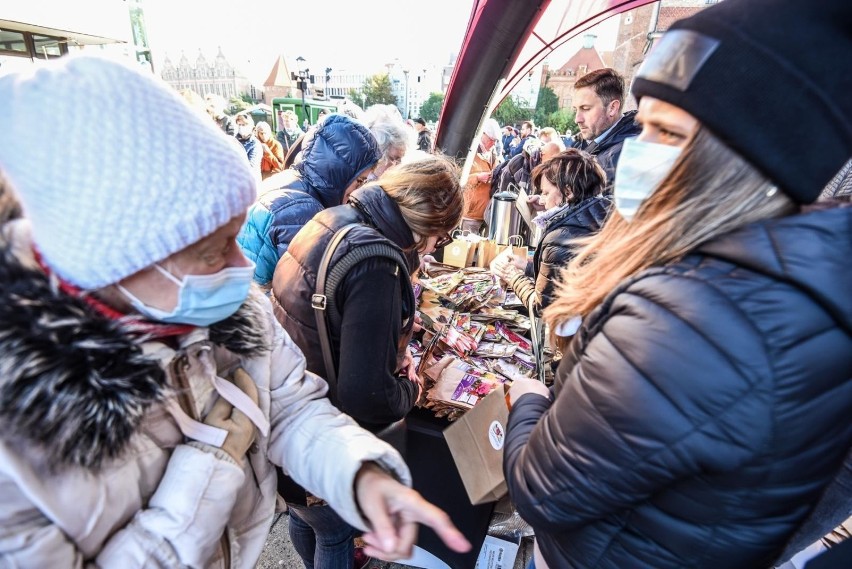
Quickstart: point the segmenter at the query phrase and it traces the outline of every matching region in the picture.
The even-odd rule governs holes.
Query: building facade
[[[175,65],[167,54],[164,58],[160,74],[163,80],[177,90],[189,89],[203,96],[210,94],[220,95],[227,100],[247,94],[255,101],[261,100],[263,95],[260,89],[255,87],[230,64],[220,48],[213,61],[208,61],[200,51],[192,63],[184,53]]]
[[[560,67],[552,69],[545,65],[542,75],[542,80],[545,86],[549,87],[555,94],[558,100],[558,107],[568,109],[572,107],[575,89],[574,84],[578,79],[589,72],[604,68],[607,66],[602,55],[595,46],[596,35],[588,34],[583,38],[583,46],[564,63]]]
[[[570,109],[573,103],[574,83],[585,74],[602,68],[611,67],[624,77],[627,92],[640,65],[656,40],[677,20],[689,16],[721,0],[663,0],[622,13],[616,17],[620,19],[614,52],[599,52],[595,45],[595,34],[585,34],[582,47],[557,69],[545,64],[541,85],[551,88],[558,98],[560,108]],[[635,99],[628,95],[625,99],[624,110],[636,109]]]

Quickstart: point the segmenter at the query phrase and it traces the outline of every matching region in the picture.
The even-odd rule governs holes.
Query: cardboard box
[[[475,505],[497,501],[508,492],[502,469],[503,453],[509,412],[505,402],[505,386],[500,386],[486,396],[444,431],[444,435],[471,503]]]

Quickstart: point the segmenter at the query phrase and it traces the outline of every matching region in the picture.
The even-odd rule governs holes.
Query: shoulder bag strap
[[[349,224],[336,232],[324,253],[318,268],[315,292],[312,296],[311,303],[315,311],[318,332],[326,373],[326,380],[332,389],[331,393],[336,393],[336,369],[333,359],[330,334],[328,328],[327,311],[328,299],[326,295],[326,282],[330,261],[338,245],[349,231],[358,224]]]
[[[331,260],[339,244],[352,228],[363,224],[351,223],[337,231],[324,252],[318,271],[315,292],[312,296],[311,303],[315,311],[317,326],[326,372],[326,379],[330,386],[333,400],[336,392],[337,372],[332,350],[330,328],[334,325],[339,325],[340,315],[335,301],[336,291],[350,269],[355,265],[369,258],[376,257],[384,257],[396,262],[403,283],[410,283],[410,277],[405,258],[399,250],[385,243],[375,243],[359,246],[349,251],[331,267]],[[413,292],[409,292],[412,297],[409,303],[413,302]]]

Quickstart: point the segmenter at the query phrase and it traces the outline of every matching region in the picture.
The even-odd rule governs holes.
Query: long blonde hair
[[[558,324],[577,316],[587,316],[622,281],[650,267],[664,265],[678,260],[703,243],[755,221],[786,215],[796,210],[795,204],[758,171],[704,128],[699,128],[670,173],[657,190],[641,205],[632,221],[628,222],[614,211],[599,234],[578,240],[580,251],[562,272],[555,300],[544,313],[552,331]]]

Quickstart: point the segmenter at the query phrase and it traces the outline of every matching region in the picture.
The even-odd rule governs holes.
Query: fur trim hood
[[[121,456],[149,408],[168,394],[165,373],[157,361],[144,356],[141,345],[145,339],[129,334],[120,323],[101,316],[82,300],[59,292],[42,271],[22,258],[11,241],[0,236],[0,439],[20,452],[37,458],[44,468],[55,471],[71,466],[97,470],[104,461]],[[253,295],[234,316],[210,329],[210,340],[240,355],[250,355],[267,349],[256,299]]]

